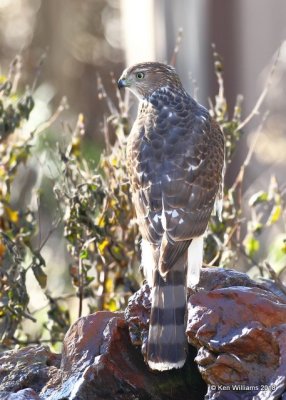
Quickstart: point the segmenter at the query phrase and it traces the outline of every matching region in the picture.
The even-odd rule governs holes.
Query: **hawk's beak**
[[[118,88],[120,89],[124,87],[126,87],[126,80],[121,78],[120,78],[117,83],[118,84]]]

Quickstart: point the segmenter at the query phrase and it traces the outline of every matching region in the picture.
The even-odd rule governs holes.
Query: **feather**
[[[188,249],[188,256],[187,279],[187,286],[189,287],[194,286],[199,283],[200,275],[200,271],[202,266],[203,260],[203,236],[199,236],[201,237],[194,238],[191,243]]]
[[[185,283],[185,275],[186,253],[179,258],[173,267],[163,279],[158,270],[155,272],[152,293],[152,306],[151,310],[147,350],[147,360],[150,368],[162,371],[176,368],[180,368],[184,365],[187,354],[187,341],[185,333],[186,290]]]

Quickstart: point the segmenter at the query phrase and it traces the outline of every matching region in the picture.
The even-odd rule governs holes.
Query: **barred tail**
[[[155,271],[154,284],[152,290],[152,304],[150,320],[148,341],[147,350],[147,360],[150,368],[162,371],[176,368],[180,368],[184,365],[187,354],[187,343],[185,331],[186,293],[186,278],[185,273],[186,255],[183,255],[170,270],[163,279],[158,270]]]

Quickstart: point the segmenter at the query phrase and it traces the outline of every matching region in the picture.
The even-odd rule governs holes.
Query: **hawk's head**
[[[139,99],[143,99],[148,97],[156,90],[162,87],[181,87],[181,83],[179,78],[174,68],[174,67],[162,63],[156,62],[148,62],[144,63],[140,63],[130,67],[124,70],[118,82],[119,89],[125,87],[131,90]]]

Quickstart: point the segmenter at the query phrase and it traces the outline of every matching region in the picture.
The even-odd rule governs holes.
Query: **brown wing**
[[[167,271],[171,268],[175,261],[188,247],[192,238],[202,235],[206,229],[208,222],[220,184],[224,159],[224,142],[223,135],[218,126],[210,117],[208,111],[196,103],[190,98],[172,96],[171,100],[167,97],[161,96],[156,102],[156,107],[149,106],[141,111],[136,127],[130,139],[129,156],[132,181],[132,188],[135,205],[141,232],[144,238],[160,248],[160,268],[162,272]]]
[[[222,177],[222,171],[224,160],[224,145],[223,136],[217,124],[209,118],[205,120],[199,116],[196,116],[192,126],[184,142],[187,150],[183,157],[175,156],[171,162],[169,176],[162,179],[162,200],[164,208],[165,220],[165,232],[161,246],[161,271],[168,270],[180,254],[186,250],[192,238],[202,235],[205,231],[211,214]]]

